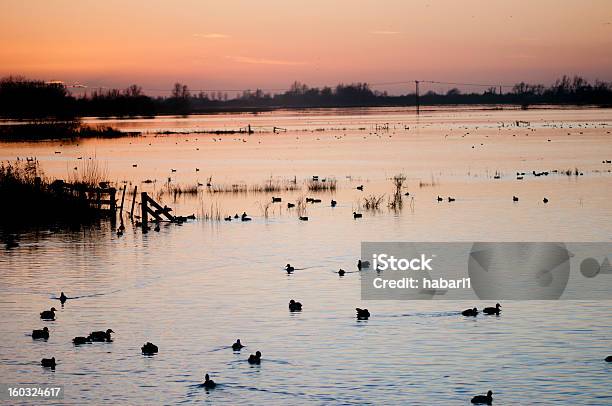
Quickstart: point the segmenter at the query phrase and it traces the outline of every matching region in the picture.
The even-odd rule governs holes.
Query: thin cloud
[[[299,65],[305,65],[307,62],[298,61],[282,60],[262,58],[258,58],[242,56],[227,56],[227,58],[239,63],[253,64],[274,65],[294,66]]]
[[[212,39],[223,39],[230,38],[231,36],[226,34],[218,33],[208,33],[204,34],[193,34],[193,36],[197,38]]]
[[[393,35],[400,34],[400,32],[399,31],[381,30],[374,30],[369,32],[372,34],[377,35]]]

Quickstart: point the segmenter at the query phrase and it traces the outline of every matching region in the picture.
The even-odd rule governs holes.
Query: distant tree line
[[[150,116],[160,114],[181,114],[248,109],[372,106],[413,106],[417,102],[415,93],[396,96],[374,90],[366,83],[340,84],[334,87],[311,87],[295,81],[287,91],[275,94],[267,93],[261,90],[245,91],[230,98],[227,93],[215,92],[192,94],[187,85],[176,82],[169,97],[151,97],[144,94],[141,86],[133,85],[125,89],[95,90],[84,96],[75,97],[62,83],[32,80],[21,77],[7,77],[0,80],[0,116],[22,118],[65,118],[85,116]],[[612,106],[612,83],[597,81],[591,83],[578,76],[572,77],[564,76],[549,87],[539,84],[518,83],[509,91],[502,93],[492,87],[480,93],[462,93],[457,87],[443,93],[429,91],[419,96],[420,105],[491,104],[511,104],[525,106],[540,104],[591,104],[603,106]]]

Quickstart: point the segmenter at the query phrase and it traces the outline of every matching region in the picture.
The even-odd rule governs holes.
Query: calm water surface
[[[0,252],[0,382],[65,384],[65,403],[170,404],[196,402],[247,404],[466,404],[473,395],[493,389],[495,404],[611,404],[612,366],[602,360],[611,353],[612,313],[610,302],[504,302],[502,317],[462,318],[458,311],[466,307],[492,305],[488,303],[360,300],[360,274],[336,275],[338,269],[354,270],[362,241],[610,241],[612,234],[612,165],[601,162],[612,158],[612,112],[605,110],[474,111],[442,110],[415,116],[412,112],[395,109],[339,110],[90,121],[148,133],[144,137],[113,140],[0,144],[0,160],[37,156],[47,175],[67,179],[93,156],[115,183],[148,191],[182,215],[194,213],[201,219],[181,225],[163,225],[160,232],[144,234],[126,221],[126,234],[117,238],[109,222],[76,232],[53,227],[22,233],[17,248]],[[211,176],[214,186],[296,181],[300,190],[273,193],[210,193],[202,186],[197,194],[174,197],[164,191],[170,186],[205,184]],[[307,206],[308,222],[301,222],[285,203],[310,194],[301,185],[312,176],[337,179],[337,191],[316,194],[324,202]],[[408,177],[402,211],[388,210],[387,199],[394,189],[389,178],[400,172]],[[73,347],[71,338],[110,327],[116,332],[114,342]],[[257,132],[252,135],[181,134],[156,136],[155,132],[237,129],[250,123]],[[61,291],[81,298],[68,301],[53,322],[41,322],[37,313],[59,303],[51,299]],[[217,209],[223,216],[246,211],[254,218],[249,223],[208,221],[201,217]],[[364,196],[385,195],[379,211],[362,209]],[[52,335],[47,342],[33,341],[27,334],[48,325]],[[160,354],[143,358],[139,347],[148,340],[160,346]],[[209,393],[198,386],[207,371],[220,385]],[[59,364],[54,372],[40,368],[40,358],[55,356]],[[367,307],[373,315],[368,321],[355,321],[354,307]],[[290,314],[286,304],[291,297],[304,303],[303,312]],[[245,359],[258,349],[263,353],[262,365],[250,366]],[[516,178],[516,172],[551,171],[550,176]],[[227,348],[238,337],[247,347],[239,354]],[[272,195],[283,197],[283,204],[269,205],[267,219],[263,212]],[[281,268],[288,262],[302,269],[289,276]],[[455,202],[436,203],[437,195],[457,197]],[[551,172],[577,169],[584,175],[572,176]],[[355,221],[350,214],[357,209],[365,218]],[[328,205],[332,198],[339,202],[335,209]],[[272,126],[288,131],[272,134]]]

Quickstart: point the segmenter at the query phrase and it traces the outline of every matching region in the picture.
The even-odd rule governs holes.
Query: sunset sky
[[[550,0],[528,1],[469,0],[427,1],[282,1],[278,0],[240,1],[180,1],[0,0],[0,76],[19,74],[34,78],[82,83],[90,87],[123,87],[137,82],[150,94],[166,94],[176,80],[186,83],[193,89],[283,89],[295,80],[318,86],[340,82],[363,81],[374,83],[408,81],[413,79],[483,83],[513,83],[520,80],[549,83],[562,74],[580,74],[589,79],[612,80],[612,1],[578,1]],[[377,85],[376,89],[405,92],[413,88],[407,85]]]

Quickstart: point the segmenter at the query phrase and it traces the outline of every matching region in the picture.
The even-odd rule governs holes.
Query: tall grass
[[[0,223],[22,227],[26,225],[40,225],[60,222],[80,225],[91,221],[99,217],[101,213],[90,206],[89,201],[81,194],[66,192],[63,181],[52,181],[45,177],[36,160],[5,162],[0,163],[0,210],[3,214],[0,218]],[[95,171],[84,175],[76,176],[75,179],[83,185],[87,185],[101,181]]]
[[[199,218],[206,221],[213,221],[220,222],[222,219],[221,208],[217,202],[211,202],[209,207],[205,207],[204,202],[202,202],[199,212]]]
[[[77,185],[92,188],[102,186],[99,184],[106,182],[108,178],[108,170],[106,165],[102,165],[97,159],[88,159],[82,161],[78,167],[77,165],[77,170],[68,174],[68,182]]]
[[[381,204],[384,200],[385,195],[370,195],[363,198],[363,204],[359,205],[367,210],[378,210]]]
[[[295,207],[297,215],[300,217],[306,216],[307,210],[306,201],[304,196],[300,196],[296,201],[296,205]]]
[[[311,179],[306,182],[306,186],[307,190],[312,192],[335,191],[337,188],[337,180],[334,178],[326,178],[328,179],[317,180]]]

